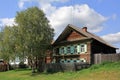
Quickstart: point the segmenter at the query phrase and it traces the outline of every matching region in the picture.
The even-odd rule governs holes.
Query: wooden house
[[[56,40],[53,44],[53,58],[52,62],[55,63],[68,63],[81,62],[85,62],[90,64],[94,64],[94,54],[99,53],[106,53],[104,54],[112,53],[116,53],[116,48],[112,46],[105,41],[99,37],[87,31],[87,27],[79,28],[73,25],[69,24],[68,24],[66,28],[64,30]]]

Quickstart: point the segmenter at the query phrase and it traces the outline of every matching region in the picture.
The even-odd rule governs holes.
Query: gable
[[[112,46],[105,41],[99,37],[87,31],[87,27],[79,28],[73,25],[69,24],[68,24],[66,28],[64,30],[58,37],[53,44],[53,45],[57,45],[57,44],[62,42],[62,43],[67,41],[70,42],[68,41],[73,41],[78,40],[76,41],[80,40],[93,39],[99,41],[101,43],[113,48],[116,48]]]
[[[87,38],[87,36],[82,33],[84,32],[79,32],[79,29],[75,29],[75,28],[69,25],[64,29],[64,30],[58,37],[53,44],[53,45],[57,45],[57,44],[66,42],[69,41],[67,42],[72,41],[77,41],[75,40],[79,41],[77,40],[83,40],[89,38],[88,36]]]
[[[67,36],[66,41],[69,41],[78,40],[84,37],[86,37],[81,34],[75,31],[73,31]]]

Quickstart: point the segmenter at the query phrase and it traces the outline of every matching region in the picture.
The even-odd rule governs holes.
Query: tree
[[[15,58],[15,54],[16,56],[15,51],[16,51],[15,48],[15,36],[13,35],[14,29],[14,27],[5,26],[5,27],[0,33],[0,58],[2,59],[7,63],[9,63],[10,60],[14,60]],[[8,68],[9,70],[9,66],[7,66]]]
[[[39,64],[42,64],[43,64],[45,56],[45,52],[49,46],[51,42],[53,39],[54,33],[54,29],[50,27],[49,22],[42,10],[41,10],[36,7],[32,7],[20,12],[17,12],[17,14],[15,20],[18,25],[17,27],[18,27],[19,36],[18,40],[19,38],[18,45],[19,43],[18,47],[20,47],[20,52],[21,52],[25,55],[31,60],[31,64],[33,72],[35,72],[35,69],[36,68],[40,71],[42,71],[41,68],[42,65]],[[36,64],[37,62],[38,64],[35,68],[35,66]]]

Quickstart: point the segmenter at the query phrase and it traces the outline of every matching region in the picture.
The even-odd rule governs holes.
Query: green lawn
[[[113,63],[105,63],[98,65],[94,65],[87,69],[82,70],[75,72],[63,72],[65,73],[59,72],[51,74],[46,73],[36,74],[38,73],[34,74],[33,73],[32,75],[31,70],[15,70],[4,72],[0,72],[0,80],[120,80],[120,62],[117,62]]]

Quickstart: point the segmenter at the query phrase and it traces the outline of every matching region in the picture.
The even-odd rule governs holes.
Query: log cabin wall
[[[53,52],[54,56],[53,57],[55,62],[60,63],[75,62],[86,62],[92,64],[94,62],[94,58],[93,54],[98,53],[116,53],[116,48],[110,45],[99,37],[87,31],[87,27],[79,28],[69,24],[60,35],[56,40],[53,45],[54,45],[54,54]]]
[[[68,36],[66,40],[69,41],[80,39],[80,38],[84,38],[86,36],[82,36],[84,35],[78,33],[74,31],[73,30],[69,36]]]
[[[90,60],[91,56],[90,58],[91,50],[91,42],[87,41],[89,42],[85,42],[83,41],[82,43],[80,42],[77,43],[77,42],[74,44],[68,44],[64,45],[64,44],[61,46],[56,46],[55,51],[54,49],[55,53],[55,58],[57,63],[61,63],[64,62],[62,63],[73,62],[85,62],[90,63],[91,61],[90,62],[91,58]],[[68,48],[70,48],[70,51],[67,51]],[[81,47],[82,45],[83,47],[84,48]]]
[[[54,57],[57,63],[61,63],[76,62],[85,62],[90,63],[91,57],[90,58],[91,54],[90,56],[91,52],[91,41],[89,40],[82,40],[81,42],[79,39],[84,38],[85,38],[85,36],[74,31],[72,31],[66,38],[65,40],[67,41],[70,43],[62,43],[61,45],[61,43],[55,46],[57,47],[54,48],[55,56],[56,57]],[[70,41],[76,41],[74,40],[78,40],[80,41],[75,42],[69,42]]]

